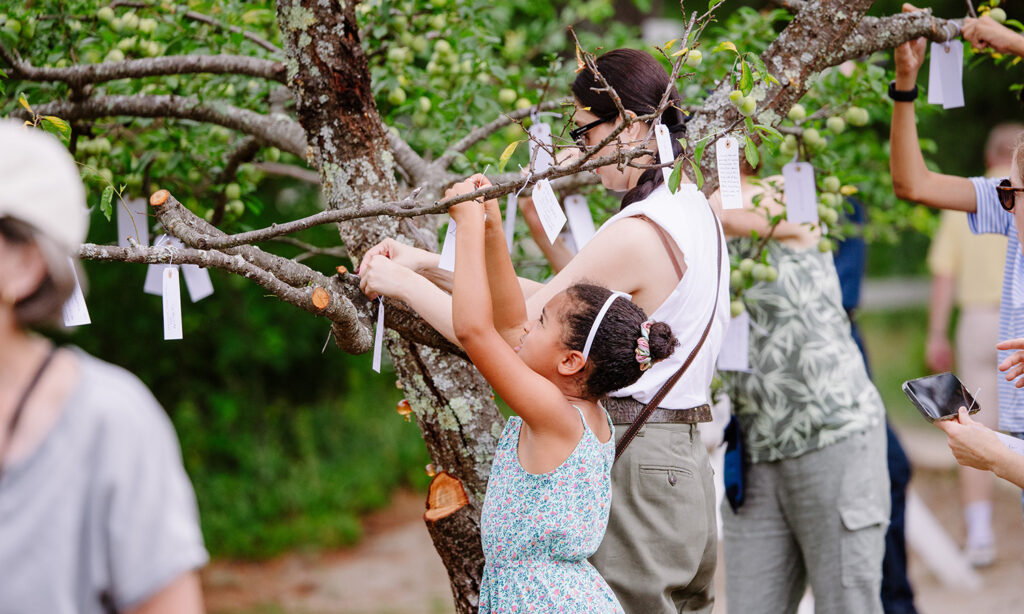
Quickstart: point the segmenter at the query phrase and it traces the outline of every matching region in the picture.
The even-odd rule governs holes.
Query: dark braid
[[[644,372],[636,358],[637,339],[641,336],[641,324],[647,320],[645,312],[631,301],[619,296],[611,305],[598,327],[583,374],[583,391],[585,397],[597,399],[636,382]],[[591,284],[579,283],[566,289],[570,304],[562,313],[567,334],[564,343],[569,349],[582,351],[598,312],[612,293],[606,288]],[[678,343],[668,324],[654,321],[651,326],[649,337],[650,354],[653,362],[661,361],[671,355]]]
[[[623,108],[640,116],[655,112],[669,84],[669,75],[658,61],[648,53],[633,49],[618,49],[606,53],[596,59],[597,67],[603,77],[618,93]],[[615,116],[618,112],[612,98],[605,92],[595,92],[601,85],[591,70],[583,69],[572,84],[572,91],[582,107],[587,108],[599,118]],[[681,97],[674,85],[669,93],[669,105],[662,114],[662,121],[670,130],[674,158],[682,155],[683,149],[677,138],[684,133],[685,116],[680,109]],[[636,186],[626,193],[622,202],[622,208],[648,197],[664,180],[661,168],[650,168],[642,173]]]

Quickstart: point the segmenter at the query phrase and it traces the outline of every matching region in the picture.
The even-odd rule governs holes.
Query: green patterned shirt
[[[793,458],[824,447],[855,433],[869,429],[884,418],[884,408],[879,393],[869,378],[860,353],[852,337],[848,318],[842,306],[839,282],[831,254],[792,248],[776,241],[769,241],[769,262],[778,269],[778,278],[772,282],[759,282],[744,292],[744,297],[751,320],[749,358],[750,372],[723,372],[723,380],[741,427],[747,458],[754,463]]]

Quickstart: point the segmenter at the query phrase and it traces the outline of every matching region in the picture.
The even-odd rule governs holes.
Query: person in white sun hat
[[[75,285],[70,258],[85,238],[88,225],[85,192],[72,157],[56,138],[20,122],[0,119],[0,528],[0,614],[199,613],[204,610],[197,571],[208,559],[201,536],[194,492],[183,468],[179,444],[168,417],[143,384],[130,373],[73,348],[57,348],[32,329],[55,323]]]

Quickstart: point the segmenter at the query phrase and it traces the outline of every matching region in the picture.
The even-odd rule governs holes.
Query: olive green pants
[[[612,468],[612,501],[608,528],[601,546],[590,560],[610,585],[627,614],[674,614],[695,612],[710,613],[713,605],[713,580],[717,555],[716,500],[710,461],[695,424],[647,424]],[[616,437],[622,437],[629,425],[616,424]]]

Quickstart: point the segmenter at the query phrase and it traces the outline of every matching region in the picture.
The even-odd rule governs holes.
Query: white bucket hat
[[[85,191],[76,165],[70,153],[56,137],[18,121],[0,119],[0,217],[10,216],[31,225],[70,254],[74,254],[86,237],[89,222]]]

